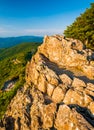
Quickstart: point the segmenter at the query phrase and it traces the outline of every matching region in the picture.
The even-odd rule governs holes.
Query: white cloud
[[[29,34],[40,35],[44,35],[49,34],[47,35],[52,34],[58,34],[56,33],[62,34],[63,33],[63,29],[26,29],[25,28],[24,33]]]
[[[36,35],[41,36],[48,35],[59,34],[63,34],[63,29],[21,29],[15,28],[17,29],[14,28],[0,27],[0,37],[1,37],[5,36],[3,37],[7,36],[15,36],[28,35]]]

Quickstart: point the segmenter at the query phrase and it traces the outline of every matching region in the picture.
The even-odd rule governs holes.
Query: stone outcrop
[[[84,45],[78,40],[71,39],[62,37],[64,36],[55,35],[50,37],[46,36],[42,45],[38,49],[37,53],[33,56],[30,62],[28,62],[26,69],[26,83],[23,88],[18,91],[16,95],[11,102],[1,122],[0,123],[1,127],[0,129],[5,130],[3,129],[10,130],[94,130],[94,66],[93,51],[86,49]]]

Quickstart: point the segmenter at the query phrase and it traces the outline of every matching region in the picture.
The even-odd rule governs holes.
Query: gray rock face
[[[46,36],[42,45],[38,49],[37,53],[33,57],[31,61],[27,64],[26,71],[26,83],[22,89],[18,91],[16,95],[12,100],[7,110],[3,119],[2,120],[2,124],[0,129],[13,130],[93,130],[94,128],[94,75],[93,70],[94,72],[93,60],[91,64],[88,60],[88,51],[84,47],[82,43],[78,40],[66,39],[62,36],[57,35],[50,37]],[[93,52],[89,50],[91,55]]]

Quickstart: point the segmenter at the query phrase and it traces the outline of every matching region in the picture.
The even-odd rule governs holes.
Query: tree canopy
[[[94,50],[94,3],[91,3],[91,4],[90,8],[87,8],[85,12],[78,17],[76,19],[69,27],[68,25],[65,31],[64,29],[64,35],[67,37],[78,39],[82,41],[83,43],[87,45],[87,47],[93,48]]]

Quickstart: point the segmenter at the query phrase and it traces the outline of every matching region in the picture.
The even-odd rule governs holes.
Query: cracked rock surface
[[[0,130],[94,130],[94,63],[93,59],[94,55],[91,50],[85,48],[83,44],[78,40],[71,39],[58,35],[53,36],[45,36],[43,44],[39,47],[37,53],[32,57],[31,61],[27,64],[26,71],[26,82],[23,88],[18,91],[15,97],[14,97],[9,105],[7,110],[0,124],[1,125]],[[89,59],[90,56],[90,61]]]

